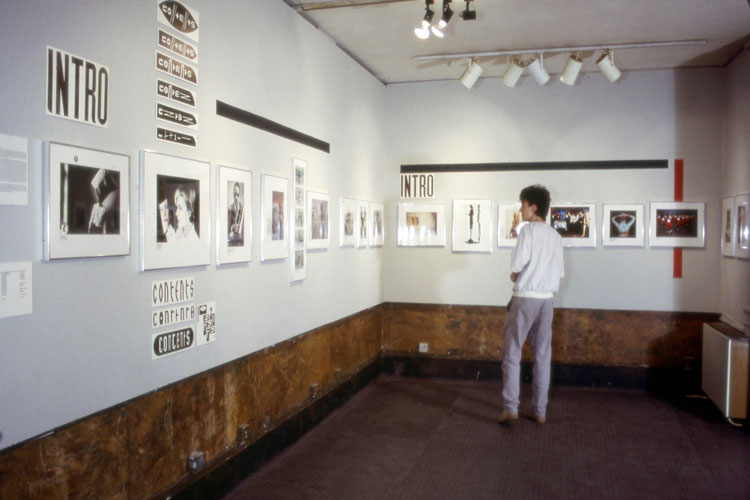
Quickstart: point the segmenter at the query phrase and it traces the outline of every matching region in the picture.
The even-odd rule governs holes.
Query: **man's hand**
[[[517,280],[520,274],[521,273],[511,273],[510,278],[513,283],[515,283]]]

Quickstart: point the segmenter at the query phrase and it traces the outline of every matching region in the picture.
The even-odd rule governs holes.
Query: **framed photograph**
[[[303,281],[306,276],[306,250],[308,241],[306,233],[306,225],[308,218],[306,214],[306,161],[298,158],[292,158],[291,177],[293,180],[293,197],[291,203],[291,211],[293,219],[292,224],[292,236],[293,240],[291,245],[290,272],[290,282]]]
[[[722,226],[721,241],[722,255],[729,257],[736,257],[736,238],[738,234],[736,227],[737,220],[736,216],[735,197],[727,197],[722,200]]]
[[[141,166],[141,270],[157,269],[204,265],[210,264],[210,164],[206,162],[143,150]]]
[[[288,179],[268,174],[263,174],[261,180],[261,261],[285,259],[288,253],[286,219],[286,209],[288,201]]]
[[[446,246],[445,221],[445,206],[441,204],[399,204],[398,213],[398,233],[397,242],[399,246]]]
[[[452,252],[492,252],[492,201],[487,199],[461,199],[453,200],[452,229]]]
[[[355,227],[356,225],[356,200],[349,198],[341,198],[340,203],[340,246],[344,247],[349,246],[353,247],[356,243]]]
[[[750,194],[742,194],[735,197],[736,217],[736,234],[735,238],[736,244],[736,256],[743,259],[750,259]]]
[[[382,203],[372,202],[370,205],[371,230],[369,239],[370,245],[374,247],[381,246],[384,244],[384,206]]]
[[[603,208],[602,227],[602,242],[603,246],[618,246],[643,247],[645,242],[644,233],[644,204],[604,204]]]
[[[370,216],[369,211],[370,205],[368,201],[357,200],[357,206],[356,211],[357,215],[356,220],[356,247],[367,247],[369,243],[369,226]]]
[[[307,196],[308,218],[309,216],[307,249],[321,249],[328,248],[330,243],[329,228],[329,195],[324,193],[308,191]]]
[[[46,151],[48,168],[45,174],[45,213],[44,260],[86,257],[98,257],[130,254],[130,226],[129,222],[130,204],[130,156],[81,147],[50,142]]]
[[[656,247],[704,247],[705,241],[705,204],[700,202],[652,202],[650,206],[649,239],[650,245]]]
[[[217,264],[225,264],[252,261],[252,214],[251,195],[252,173],[246,170],[220,165],[218,168],[216,221],[217,235]]]
[[[550,212],[548,216],[548,222],[562,237],[563,246],[568,247],[596,247],[596,205],[584,203],[569,203],[565,204],[552,204],[550,208]]]
[[[498,247],[515,247],[521,229],[527,222],[522,221],[522,216],[520,211],[521,202],[514,203],[498,204]]]

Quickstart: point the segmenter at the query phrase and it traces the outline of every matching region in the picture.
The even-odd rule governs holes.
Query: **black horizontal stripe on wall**
[[[326,142],[283,125],[245,110],[232,106],[221,101],[216,100],[216,111],[217,115],[242,123],[308,146],[322,151],[326,153],[330,153],[330,144]]]
[[[647,159],[645,160],[620,160],[598,161],[522,162],[494,163],[469,163],[447,164],[419,164],[401,165],[400,173],[404,174],[413,173],[452,173],[506,171],[547,170],[600,170],[623,169],[657,169],[668,168],[668,159]]]

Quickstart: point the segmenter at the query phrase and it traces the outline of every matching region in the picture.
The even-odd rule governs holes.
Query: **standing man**
[[[241,199],[241,188],[239,182],[235,182],[233,186],[233,203],[228,206],[228,246],[231,247],[244,245],[244,208]]]
[[[522,221],[527,222],[521,230],[511,257],[511,281],[515,283],[504,329],[504,343],[502,369],[503,373],[503,387],[502,394],[504,409],[498,418],[498,423],[507,423],[518,418],[520,383],[520,362],[523,345],[528,335],[534,356],[532,404],[530,418],[539,423],[545,423],[550,378],[553,307],[553,295],[558,291],[560,279],[564,273],[561,236],[545,222],[551,200],[549,191],[541,185],[533,185],[523,189],[520,194]]]

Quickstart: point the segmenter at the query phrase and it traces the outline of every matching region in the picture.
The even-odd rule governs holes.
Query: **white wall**
[[[29,205],[24,207],[0,206],[0,262],[33,260],[34,314],[0,320],[0,449],[40,433],[382,302],[382,249],[339,249],[338,244],[338,201],[341,196],[383,201],[385,180],[379,167],[384,163],[383,111],[384,87],[284,3],[276,0],[214,2],[193,0],[187,4],[200,13],[198,112],[200,118],[199,147],[196,151],[155,141],[155,55],[157,27],[155,1],[100,2],[94,0],[58,3],[9,0],[0,3],[0,65],[3,69],[0,102],[0,133],[30,138]],[[216,267],[213,242],[211,265],[191,268],[138,272],[138,152],[144,149],[211,161],[213,177],[218,162],[248,169],[253,172],[253,262]],[[124,257],[42,262],[42,145],[49,140],[123,153],[131,156],[131,255]],[[332,238],[329,250],[308,253],[307,278],[303,284],[289,284],[289,262],[259,262],[259,189],[261,172],[288,177],[292,156],[307,160],[307,188],[330,193]],[[150,287],[153,280],[194,276],[197,284],[196,302],[217,301],[217,342],[163,359],[151,361]],[[45,115],[46,45],[84,57],[110,67],[110,125],[106,130]],[[215,115],[215,101],[219,99],[331,143],[330,155]]]
[[[707,232],[705,249],[684,250],[683,279],[673,279],[673,252],[669,249],[601,247],[601,241],[596,249],[570,248],[565,250],[566,275],[556,302],[559,307],[616,309],[717,312],[719,308],[719,214],[721,186],[723,106],[723,70],[717,69],[628,72],[615,84],[608,83],[599,73],[582,75],[574,87],[568,87],[555,79],[540,89],[530,77],[524,77],[514,89],[505,88],[499,79],[481,79],[471,91],[464,88],[458,81],[396,85],[387,88],[389,130],[388,193],[387,202],[388,222],[396,226],[400,164],[670,159],[669,169],[638,170],[473,173],[436,175],[435,202],[445,203],[449,215],[452,199],[478,197],[500,202],[515,202],[522,187],[538,182],[549,186],[554,202],[595,202],[600,216],[603,203],[643,203],[674,200],[674,158],[685,159],[684,201],[706,201]],[[385,300],[424,303],[505,305],[511,294],[509,249],[493,248],[493,254],[451,254],[449,226],[446,248],[400,248],[391,237],[386,246]]]
[[[726,132],[726,157],[722,190],[722,196],[733,196],[750,192],[750,51],[745,50],[729,65],[727,81]],[[721,299],[722,319],[739,329],[743,328],[744,317],[743,308],[750,308],[750,261],[730,258],[722,258],[721,269],[722,282]]]

